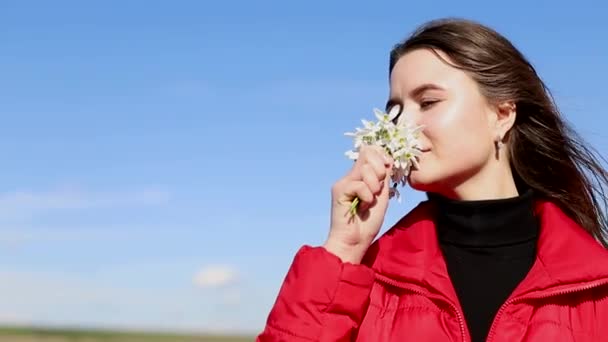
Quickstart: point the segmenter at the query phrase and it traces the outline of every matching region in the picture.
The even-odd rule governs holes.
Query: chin
[[[428,169],[422,170],[412,170],[408,176],[408,183],[412,189],[423,192],[434,192],[441,188],[444,183],[443,175],[432,172]]]
[[[413,170],[408,177],[408,183],[413,190],[424,191],[430,191],[433,182],[431,182],[422,175],[419,170]]]

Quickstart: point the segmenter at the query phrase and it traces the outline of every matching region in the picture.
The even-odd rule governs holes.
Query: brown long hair
[[[451,65],[469,74],[477,83],[483,95],[493,103],[511,101],[515,102],[517,115],[514,125],[508,134],[510,161],[516,180],[533,189],[536,195],[551,200],[602,244],[608,248],[608,221],[605,210],[608,202],[605,189],[608,184],[608,174],[599,161],[603,158],[591,147],[565,122],[550,92],[531,64],[511,42],[491,28],[470,20],[449,18],[431,21],[421,26],[406,40],[394,46],[390,54],[389,75],[400,56],[415,49],[426,48],[445,53],[451,60]]]

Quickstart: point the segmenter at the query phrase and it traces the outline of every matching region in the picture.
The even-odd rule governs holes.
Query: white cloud
[[[219,295],[213,292],[200,292],[190,286],[186,279],[172,273],[172,268],[160,267],[167,270],[156,272],[162,276],[185,280],[182,285],[174,284],[161,285],[152,278],[147,279],[152,285],[135,284],[118,276],[111,279],[104,279],[88,274],[79,275],[56,272],[25,271],[10,269],[3,269],[0,265],[0,292],[3,296],[0,312],[0,324],[49,326],[56,327],[84,327],[135,330],[199,332],[241,332],[250,333],[259,331],[263,326],[270,302],[270,296],[243,297],[235,290],[220,289]],[[129,266],[130,272],[147,278],[146,274],[141,275],[142,265],[133,264]],[[233,305],[239,305],[239,309],[235,310]]]
[[[131,206],[136,206],[159,205],[167,203],[170,199],[168,192],[157,189],[144,189],[132,191],[106,192],[93,192],[75,188],[63,188],[50,191],[17,191],[0,193],[0,217],[12,217],[25,214],[30,215],[43,211],[85,209],[92,208],[109,208]]]
[[[2,227],[0,234],[0,248],[16,249],[34,243],[44,243],[71,242],[75,243],[92,242],[98,243],[103,242],[112,242],[141,239],[142,234],[150,231],[150,228],[135,228],[132,226],[126,226],[122,229],[116,226],[110,227],[83,226],[65,227],[41,227],[20,226],[16,227]]]
[[[194,280],[195,285],[204,288],[224,288],[233,284],[237,282],[238,278],[238,272],[233,267],[225,265],[211,265],[204,268],[199,272],[195,275]]]

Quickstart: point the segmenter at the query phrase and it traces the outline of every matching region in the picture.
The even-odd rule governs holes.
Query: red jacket
[[[372,245],[361,265],[344,263],[321,247],[302,246],[295,257],[268,318],[264,331],[257,338],[257,342],[294,341],[354,341],[369,342],[392,341],[470,341],[467,326],[438,244],[430,202],[423,202]],[[540,231],[536,260],[529,273],[499,310],[494,320],[487,340],[495,342],[532,341],[608,341],[608,251],[552,203],[539,201],[536,205],[536,214],[540,219]]]

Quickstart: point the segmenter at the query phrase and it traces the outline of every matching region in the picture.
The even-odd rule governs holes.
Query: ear
[[[495,136],[501,139],[504,139],[509,130],[513,127],[517,115],[516,110],[516,104],[512,101],[506,101],[497,104],[494,109],[494,116],[493,129],[495,133]]]

